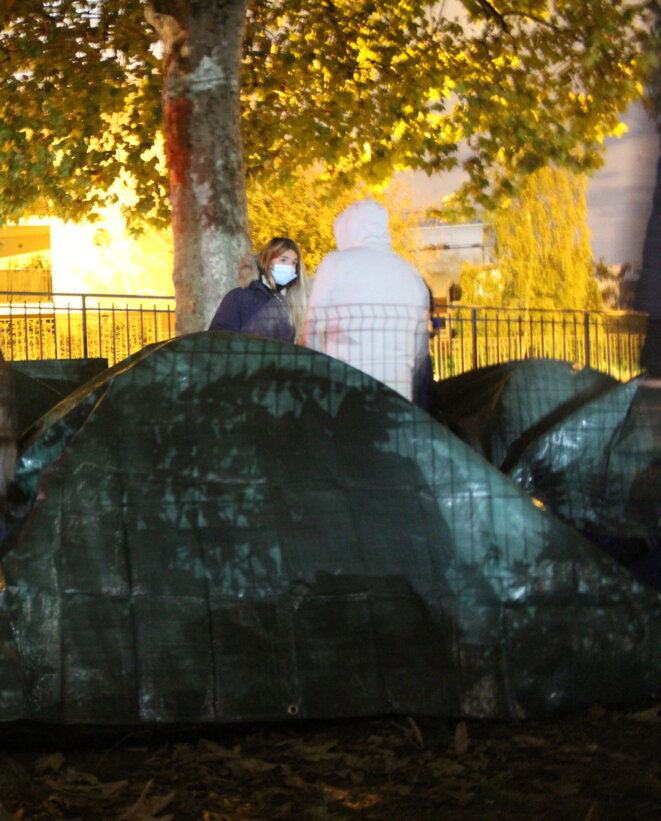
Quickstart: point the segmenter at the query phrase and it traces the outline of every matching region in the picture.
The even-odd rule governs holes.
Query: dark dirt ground
[[[372,819],[380,821],[538,821],[659,821],[661,817],[661,703],[627,711],[612,711],[596,706],[586,711],[542,720],[500,723],[404,717],[273,725],[162,729],[155,731],[20,725],[0,726],[0,821],[66,819],[124,821],[275,821],[279,819]]]

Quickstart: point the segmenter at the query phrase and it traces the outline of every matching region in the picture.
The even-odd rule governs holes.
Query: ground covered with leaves
[[[129,821],[275,821],[279,819],[373,819],[377,821],[484,821],[575,821],[657,821],[661,816],[661,704],[630,711],[608,711],[596,706],[585,712],[536,721],[507,723],[457,722],[407,717],[273,725],[162,729],[157,731],[18,725],[4,725],[0,765],[0,821],[63,819]]]

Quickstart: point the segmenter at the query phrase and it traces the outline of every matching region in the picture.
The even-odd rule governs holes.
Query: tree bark
[[[173,277],[177,307],[177,333],[184,334],[206,329],[222,296],[236,284],[239,261],[249,248],[247,208],[241,136],[240,81],[242,47],[248,0],[152,0],[145,14],[162,39],[164,73],[163,100],[165,148],[168,165],[174,251]]]

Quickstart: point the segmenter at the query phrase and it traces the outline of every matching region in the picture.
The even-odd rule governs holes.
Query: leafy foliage
[[[618,112],[641,93],[646,22],[641,5],[619,2],[525,2],[502,4],[500,15],[489,2],[464,2],[470,24],[443,15],[445,6],[395,0],[362,3],[325,1],[313,6],[303,0],[283,0],[257,9],[247,51],[246,122],[266,137],[248,157],[249,171],[266,164],[274,171],[322,158],[329,176],[339,184],[358,175],[374,182],[403,167],[435,172],[456,166],[461,140],[469,147],[463,166],[470,178],[454,202],[456,211],[469,201],[490,209],[502,195],[510,195],[518,177],[554,161],[580,172],[600,165],[599,145],[606,135],[620,131]],[[488,176],[495,163],[502,169],[498,178]]]
[[[244,53],[243,124],[247,173],[253,181],[285,180],[296,170],[321,164],[327,184],[337,192],[363,181],[371,184],[387,180],[396,169],[417,168],[434,173],[457,165],[460,143],[468,147],[463,164],[469,179],[452,205],[461,210],[468,201],[488,207],[511,192],[521,176],[553,161],[578,171],[592,169],[600,163],[599,145],[606,135],[619,132],[618,113],[639,95],[650,58],[646,3],[623,0],[521,0],[499,4],[469,0],[461,3],[469,18],[461,20],[444,11],[446,5],[410,0],[255,0],[250,9]],[[16,219],[29,213],[54,214],[70,219],[89,217],[101,203],[119,198],[114,182],[129,171],[136,196],[127,207],[134,220],[167,221],[166,179],[156,148],[161,125],[160,94],[162,72],[154,33],[145,21],[143,0],[4,0],[0,14],[0,220]],[[502,170],[496,178],[488,175],[495,163]]]
[[[390,210],[390,227],[394,249],[420,267],[419,261],[412,251],[417,245],[417,222],[410,206],[408,190],[402,184],[393,184],[381,191],[372,189],[363,184],[357,184],[332,198],[319,182],[319,174],[312,169],[292,175],[289,185],[270,185],[253,181],[248,188],[248,203],[251,231],[252,250],[257,251],[274,236],[288,236],[294,239],[300,247],[308,274],[313,275],[322,257],[336,247],[333,231],[333,221],[336,215],[353,201],[362,197],[370,196],[382,202]],[[108,271],[130,269],[135,286],[127,284],[126,288],[141,287],[153,280],[155,271],[172,271],[173,253],[171,232],[152,227],[148,227],[126,244],[126,254],[120,255],[115,248],[106,265]],[[170,288],[165,286],[161,290],[168,293]]]
[[[611,309],[628,310],[632,309],[635,293],[635,288],[638,276],[633,264],[629,262],[619,265],[610,265],[601,257],[594,265],[594,273],[604,306]]]
[[[31,213],[39,215],[54,214],[69,220],[89,215],[105,201],[117,202],[118,192],[112,188],[125,169],[131,171],[139,197],[132,203],[132,211],[166,219],[167,209],[162,165],[153,150],[161,123],[159,61],[149,47],[152,41],[151,30],[143,19],[142,3],[128,0],[6,0],[0,10],[0,219],[5,220]]]
[[[275,236],[290,236],[300,245],[307,271],[313,274],[324,255],[336,247],[333,231],[333,222],[336,215],[355,200],[368,196],[376,199],[390,209],[390,227],[394,249],[417,264],[411,252],[416,245],[417,226],[411,210],[407,210],[408,192],[404,186],[395,183],[383,190],[376,190],[362,183],[357,183],[331,197],[320,180],[319,172],[309,170],[292,174],[288,185],[271,185],[254,181],[248,187],[248,204],[253,248],[258,249]]]
[[[491,227],[494,237],[493,266],[466,266],[462,278],[463,299],[470,304],[512,307],[586,309],[600,307],[599,292],[593,275],[594,269],[586,220],[585,177],[557,168],[543,168],[530,175],[511,204],[493,214]]]
[[[461,267],[460,285],[461,289],[461,302],[466,305],[475,306],[503,307],[503,294],[504,284],[501,270],[493,263],[484,263],[464,262]]]

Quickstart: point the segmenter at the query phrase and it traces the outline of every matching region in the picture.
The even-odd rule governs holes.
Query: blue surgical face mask
[[[288,264],[276,263],[272,266],[271,273],[276,284],[282,287],[286,286],[297,277],[295,266]]]

